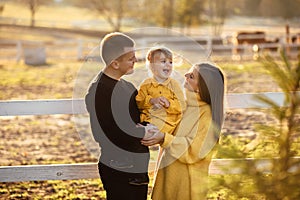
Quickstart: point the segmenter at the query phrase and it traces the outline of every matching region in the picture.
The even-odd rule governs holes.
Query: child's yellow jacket
[[[186,106],[184,95],[179,83],[175,79],[169,78],[163,83],[159,83],[153,78],[149,78],[144,80],[139,89],[138,94],[136,98],[137,105],[141,112],[141,121],[145,121],[153,124],[157,126],[163,133],[167,133],[172,134],[174,130],[180,121],[182,116],[182,112],[185,110]],[[149,102],[151,98],[156,98],[163,96],[169,100],[170,104],[169,108],[153,109],[152,104]]]

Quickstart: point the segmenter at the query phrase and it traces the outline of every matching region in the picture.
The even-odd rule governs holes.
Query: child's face
[[[167,58],[165,54],[160,52],[153,54],[153,63],[149,64],[151,65],[151,70],[155,78],[160,81],[166,80],[171,75],[173,67],[172,58]]]

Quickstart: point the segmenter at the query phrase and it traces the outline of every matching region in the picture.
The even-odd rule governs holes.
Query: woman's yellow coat
[[[201,200],[205,199],[207,187],[208,171],[209,166],[213,152],[212,150],[215,144],[213,134],[211,134],[210,127],[212,119],[210,106],[201,100],[198,93],[186,91],[187,105],[186,111],[184,113],[181,122],[175,131],[175,135],[165,134],[165,138],[163,144],[160,146],[164,149],[164,153],[160,163],[160,167],[157,174],[153,190],[152,197],[153,200]]]

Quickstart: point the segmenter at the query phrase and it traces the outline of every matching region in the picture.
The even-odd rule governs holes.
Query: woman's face
[[[199,92],[199,88],[198,83],[199,78],[198,75],[199,77],[198,70],[194,67],[192,67],[189,72],[185,74],[185,78],[184,87],[190,91],[197,92]]]

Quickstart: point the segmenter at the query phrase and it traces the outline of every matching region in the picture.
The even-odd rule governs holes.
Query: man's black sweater
[[[121,162],[129,159],[138,160],[143,168],[148,167],[149,151],[148,147],[142,145],[140,141],[144,136],[145,132],[144,128],[135,126],[140,122],[140,113],[135,100],[135,96],[137,95],[137,91],[133,84],[122,79],[118,80],[113,79],[101,72],[98,75],[90,87],[85,99],[88,111],[90,114],[91,127],[94,138],[100,144],[101,152],[100,160],[105,164],[109,164],[112,160],[120,161]],[[138,169],[138,171],[144,170],[146,169]]]

